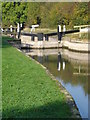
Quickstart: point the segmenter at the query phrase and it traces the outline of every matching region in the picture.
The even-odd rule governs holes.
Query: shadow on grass
[[[7,110],[3,110],[2,117],[3,115],[3,119],[6,118],[18,118],[16,119],[21,118],[70,118],[71,114],[70,109],[65,102],[55,101],[56,102],[49,103],[45,105],[39,107],[35,107],[34,104],[32,109],[32,107],[23,105],[24,106],[20,107],[22,106],[18,107],[19,106],[11,108],[7,108]]]

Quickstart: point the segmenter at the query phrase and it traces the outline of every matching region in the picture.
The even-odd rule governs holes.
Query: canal
[[[88,60],[88,54],[86,53],[72,52],[68,50],[64,49],[51,49],[37,50],[33,49],[31,50],[21,50],[24,52],[28,55],[32,57],[32,58],[36,60],[45,66],[56,78],[66,89],[72,96],[74,99],[77,106],[82,117],[83,118],[88,118],[88,102],[90,102],[88,98],[89,93],[88,92]]]

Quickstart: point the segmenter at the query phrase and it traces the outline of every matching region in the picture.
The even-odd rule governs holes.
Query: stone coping
[[[90,48],[89,47],[90,43],[87,43],[75,41],[68,41],[66,40],[61,42],[63,48],[66,48],[70,50],[81,52],[90,52]]]
[[[17,44],[19,47],[24,48],[30,48],[37,49],[41,49],[48,48],[46,49],[50,48],[48,49],[53,48],[66,48],[73,51],[84,52],[90,52],[90,48],[89,45],[90,47],[90,42],[79,41],[75,40],[63,40],[60,42],[59,42],[56,40],[51,39],[48,41],[36,41],[38,40],[34,41],[31,41],[29,36],[29,39],[28,36],[23,36],[25,37],[22,36],[20,43],[18,43],[14,41],[11,41],[15,44],[13,45]]]

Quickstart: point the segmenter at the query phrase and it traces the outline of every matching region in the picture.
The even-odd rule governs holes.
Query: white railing
[[[74,26],[74,28],[79,28],[80,32],[89,32],[90,30],[90,25],[82,25],[78,26]]]

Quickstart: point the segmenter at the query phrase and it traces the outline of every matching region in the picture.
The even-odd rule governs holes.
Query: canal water
[[[88,92],[88,54],[86,53],[71,52],[71,51],[63,49],[47,49],[43,50],[23,50],[26,54],[31,56],[31,57],[39,62],[45,66],[56,78],[66,89],[72,96],[74,99],[77,106],[82,117],[83,118],[88,118],[88,101],[90,104],[90,100],[88,98],[89,93]]]

